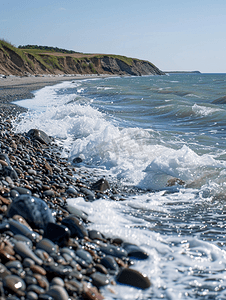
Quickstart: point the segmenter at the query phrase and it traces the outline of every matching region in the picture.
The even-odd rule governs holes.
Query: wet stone
[[[39,242],[37,243],[36,248],[37,249],[41,249],[45,251],[50,254],[51,253],[56,253],[58,249],[57,250],[57,245],[56,245],[50,240],[46,238],[43,239]]]
[[[33,140],[36,140],[43,144],[50,144],[51,142],[51,140],[47,134],[43,131],[36,129],[32,129],[28,131],[27,136]]]
[[[98,288],[109,284],[110,282],[108,277],[104,274],[97,272],[94,273],[90,276],[92,280],[92,284],[97,287],[98,287]]]
[[[13,203],[11,203],[8,213],[8,217],[11,217],[16,214],[19,214],[24,217],[29,224],[33,227],[36,228],[40,228],[44,229],[49,222],[55,223],[54,222],[54,220],[50,210],[47,205],[42,199],[30,196],[31,195],[22,195],[14,199]]]
[[[117,277],[117,281],[120,283],[132,286],[138,288],[142,289],[146,289],[150,287],[151,285],[149,278],[138,271],[133,269],[125,268],[119,272],[119,273]]]
[[[28,189],[21,187],[14,187],[13,190],[15,190],[21,195],[31,195],[31,191]]]
[[[62,220],[62,224],[68,227],[71,233],[71,237],[85,238],[83,237],[88,236],[88,232],[83,224],[83,222],[79,219],[76,217],[72,215],[69,215],[68,217]]]
[[[90,253],[82,249],[80,249],[76,251],[76,255],[87,263],[88,265],[92,263],[93,261],[93,260],[92,256],[89,254]]]
[[[26,285],[23,279],[18,276],[14,275],[9,275],[4,278],[3,279],[3,286],[13,292],[21,296],[25,295],[24,290],[25,292],[26,286]]]
[[[24,243],[20,241],[18,241],[17,243],[16,241],[14,248],[15,252],[19,254],[21,257],[25,258],[29,258],[35,261],[37,264],[42,265],[43,261],[35,255],[33,251]]]
[[[99,243],[100,251],[101,251],[107,255],[109,255],[117,257],[122,258],[127,256],[127,254],[126,250],[121,247],[113,246],[115,245],[101,243],[100,245]]]
[[[110,274],[114,275],[118,273],[119,272],[119,268],[118,265],[115,260],[112,256],[106,255],[108,256],[103,257],[100,262],[101,262],[102,265],[108,270]]]
[[[122,246],[127,252],[128,254],[128,256],[138,259],[146,259],[150,256],[147,253],[138,246],[130,243],[123,243]]]
[[[86,222],[88,220],[88,216],[87,214],[76,207],[73,202],[73,199],[67,199],[67,208],[70,213],[76,217],[81,219]]]
[[[33,245],[32,241],[28,238],[22,235],[18,234],[17,234],[13,237],[12,241],[21,241],[28,245],[29,248],[31,249]]]
[[[0,279],[2,279],[9,275],[11,275],[11,272],[5,267],[7,266],[4,266],[1,262],[0,264]]]
[[[68,300],[69,298],[69,296],[67,292],[64,287],[58,286],[54,285],[56,286],[52,286],[48,292],[46,292],[46,294],[51,296],[56,300]]]
[[[23,235],[28,238],[33,242],[39,240],[39,236],[36,232],[32,231],[24,225],[14,220],[10,219],[9,218],[8,222],[10,226],[9,228],[15,235],[20,234],[18,235]]]
[[[103,178],[99,180],[91,186],[92,189],[97,190],[102,192],[106,192],[105,191],[110,189],[110,186],[108,182],[105,178]]]
[[[100,240],[104,240],[104,237],[99,231],[95,230],[89,230],[88,233],[90,239],[95,240],[95,239]]]
[[[71,234],[69,228],[63,225],[59,225],[54,223],[48,223],[45,229],[43,237],[49,239],[54,243],[62,247],[66,245],[67,245],[69,239]]]

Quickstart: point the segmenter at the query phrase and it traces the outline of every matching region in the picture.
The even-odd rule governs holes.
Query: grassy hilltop
[[[23,75],[27,73],[32,74],[106,74],[129,75],[149,75],[147,74],[161,75],[162,73],[159,69],[149,62],[124,56],[103,54],[87,54],[59,48],[55,47],[41,46],[33,45],[19,46],[18,48],[3,40],[0,40],[0,73],[7,75]]]

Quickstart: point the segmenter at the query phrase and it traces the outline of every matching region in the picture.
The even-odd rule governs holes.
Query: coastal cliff
[[[125,57],[125,56],[116,55],[94,54],[87,54],[74,52],[72,53],[68,53],[36,49],[23,48],[21,47],[17,48],[4,41],[0,40],[0,74],[9,75],[15,75],[19,76],[47,74],[100,74],[123,75],[132,75],[136,76],[147,75],[163,75],[164,73],[151,63],[147,61]]]

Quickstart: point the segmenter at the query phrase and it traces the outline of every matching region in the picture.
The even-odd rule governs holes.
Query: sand
[[[109,77],[109,75],[100,75],[96,76],[90,75],[49,75],[45,76],[32,76],[26,77],[12,76],[8,76],[5,78],[0,78],[0,112],[4,112],[4,114],[14,115],[27,110],[17,105],[10,102],[19,100],[32,98],[33,96],[32,92],[36,90],[40,89],[48,85],[52,85],[68,80],[66,81],[76,80],[98,78]]]

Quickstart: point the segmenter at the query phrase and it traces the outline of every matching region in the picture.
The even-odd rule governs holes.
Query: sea
[[[216,100],[226,96],[226,74],[171,73],[162,76],[118,77],[94,78],[66,81],[33,92],[34,98],[15,102],[29,110],[20,116],[14,125],[15,132],[26,132],[33,127],[39,129],[54,137],[62,150],[62,157],[67,157],[70,162],[77,161],[75,165],[77,173],[93,182],[105,176],[111,186],[119,192],[118,198],[114,200],[104,196],[92,202],[86,202],[82,197],[74,198],[77,207],[89,214],[89,228],[98,230],[108,237],[119,237],[129,242],[135,243],[149,254],[148,260],[134,260],[133,268],[148,276],[152,284],[146,291],[119,284],[100,289],[106,299],[127,299],[131,300],[140,299],[226,299],[226,139],[226,104]]]

